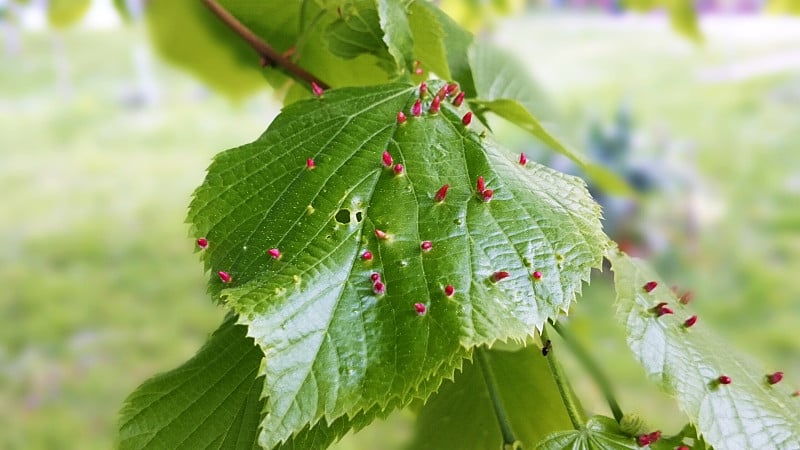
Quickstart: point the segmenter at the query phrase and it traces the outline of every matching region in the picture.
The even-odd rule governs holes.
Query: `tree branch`
[[[301,81],[308,85],[315,83],[323,89],[329,88],[329,86],[318,78],[292,62],[269,45],[238,20],[228,11],[222,6],[214,0],[203,0],[206,6],[226,25],[246,42],[260,56],[268,63],[278,67],[296,80]]]

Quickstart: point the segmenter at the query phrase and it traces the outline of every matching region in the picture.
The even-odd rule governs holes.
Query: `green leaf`
[[[648,375],[666,392],[675,396],[680,407],[688,416],[708,443],[718,450],[752,448],[797,449],[800,432],[800,408],[787,386],[767,384],[764,371],[760,366],[737,355],[728,344],[711,333],[701,319],[691,328],[684,327],[683,323],[692,313],[677,301],[675,296],[648,266],[641,262],[615,250],[609,252],[608,259],[612,262],[617,292],[618,316],[627,329],[628,344]],[[676,312],[658,317],[653,308],[660,302],[665,302]],[[659,286],[649,294],[643,289],[644,283],[658,280]],[[732,383],[722,386],[716,381],[720,375],[730,376]]]
[[[277,89],[285,89],[289,78],[278,67],[260,67],[260,57],[244,41],[224,24],[199,0],[151,0],[146,10],[146,19],[152,43],[162,57],[192,73],[211,88],[235,100],[241,100],[271,85]],[[370,0],[361,2],[374,16],[367,24],[376,28],[375,43],[383,51],[376,54],[352,53],[353,59],[346,59],[331,52],[329,27],[340,20],[335,7],[328,8],[313,1],[271,2],[254,2],[250,0],[218,0],[221,5],[253,32],[279,52],[293,51],[292,60],[300,66],[319,77],[330,86],[347,86],[386,83],[395,72],[395,65],[384,44],[376,11]],[[289,100],[293,101],[302,96],[295,87]],[[301,86],[300,90],[308,91],[308,86]]]
[[[416,1],[410,5],[408,19],[410,28],[412,32],[414,45],[414,55],[420,61],[423,68],[437,74],[441,79],[448,80],[452,78],[448,64],[447,53],[444,43],[445,33],[438,19],[431,9],[420,4],[424,2]]]
[[[443,449],[480,450],[499,448],[503,440],[494,410],[480,366],[477,362],[465,364],[463,371],[455,376],[454,381],[445,383],[426,403],[417,416],[415,437],[411,448],[415,450],[439,450]],[[569,428],[571,424],[546,360],[536,346],[532,345],[515,352],[479,350],[484,352],[515,436],[525,448],[531,448],[545,436],[557,430]]]
[[[56,28],[66,28],[79,22],[88,11],[91,5],[91,0],[49,0],[47,4],[47,15],[49,24]]]
[[[497,99],[492,101],[479,100],[469,101],[475,106],[486,109],[515,124],[538,138],[547,145],[576,163],[603,191],[611,194],[630,195],[632,191],[629,185],[612,171],[598,164],[589,161],[586,157],[564,145],[544,127],[536,117],[516,100],[508,99]]]
[[[620,450],[624,449],[637,450],[641,448],[637,444],[635,438],[626,435],[622,432],[614,419],[602,416],[595,416],[589,420],[586,426],[579,430],[572,430],[553,433],[537,444],[536,450]]]
[[[121,412],[118,447],[122,449],[196,449],[201,448],[232,449],[255,448],[257,430],[263,406],[261,395],[264,377],[258,377],[258,371],[264,354],[246,334],[246,327],[235,325],[235,317],[229,316],[195,356],[179,368],[148,380],[129,396]]]
[[[335,87],[368,85],[388,82],[396,71],[396,66],[381,39],[382,34],[374,7],[370,2],[359,3],[372,10],[373,20],[366,25],[376,28],[372,48],[373,52],[353,54],[345,58],[331,52],[329,28],[340,19],[335,9],[319,9],[313,2],[305,1],[306,9],[303,15],[302,31],[297,40],[297,46],[294,58],[297,62],[311,73],[316,74],[328,84]],[[303,88],[308,92],[307,87]]]
[[[429,15],[435,18],[443,35],[443,45],[450,74],[453,80],[458,82],[461,90],[465,91],[469,98],[475,97],[476,93],[472,72],[469,64],[468,51],[474,39],[471,33],[465,30],[456,23],[446,14],[434,5],[427,1],[418,1],[413,4],[416,8],[411,7],[412,23],[418,18],[423,23],[429,23]]]
[[[374,0],[362,0],[346,3],[340,8],[341,16],[330,24],[326,29],[327,44],[333,54],[346,59],[352,59],[364,54],[372,54],[389,67],[394,67],[392,56],[385,44],[378,11],[375,7]]]
[[[553,116],[553,109],[537,82],[530,77],[528,69],[524,66],[511,54],[487,42],[477,41],[469,48],[468,57],[473,76],[478,98],[483,101],[489,101],[501,99],[515,100],[534,116],[544,118]]]
[[[291,436],[286,442],[275,447],[271,450],[326,450],[330,445],[339,440],[350,431],[357,431],[366,426],[376,419],[386,418],[400,403],[396,400],[386,407],[376,406],[367,411],[360,412],[353,417],[343,416],[329,424],[326,419],[322,419],[315,425],[306,427],[298,433]]]
[[[383,40],[394,59],[398,68],[404,69],[410,73],[413,69],[414,57],[413,53],[414,47],[413,37],[407,15],[407,6],[404,1],[394,0],[372,0],[376,2],[380,18],[380,26],[384,33]]]
[[[467,357],[469,348],[502,340],[524,340],[547,320],[566,310],[594,266],[599,266],[608,241],[599,224],[600,209],[589,196],[582,181],[536,164],[519,166],[513,153],[495,146],[461,123],[463,112],[443,103],[441,113],[412,118],[409,109],[418,96],[414,86],[396,85],[329,90],[321,98],[297,102],[285,109],[256,142],[219,154],[191,203],[189,218],[198,236],[206,236],[211,244],[203,254],[208,269],[229,271],[234,280],[228,285],[213,276],[209,289],[237,313],[265,354],[267,411],[260,443],[268,449],[323,418],[329,422],[399,399],[401,403],[428,396]],[[489,204],[480,200],[473,189],[480,174],[495,197]],[[399,177],[380,163],[386,149],[405,170]],[[375,295],[370,274],[380,272],[386,294]],[[451,186],[445,201],[437,204],[433,196],[446,183]],[[490,280],[495,271],[510,271],[511,277],[496,283]],[[409,120],[399,127],[395,116],[400,109],[409,112]],[[442,292],[445,285],[454,285],[457,293],[449,299]],[[415,313],[414,303],[427,304],[427,316]],[[266,251],[277,247],[283,255],[276,261]],[[432,240],[432,251],[422,252],[420,242]],[[375,229],[387,232],[388,240],[376,239]],[[529,274],[536,269],[545,275],[535,282]],[[366,249],[375,256],[369,262],[360,257]],[[315,169],[306,168],[308,158],[314,159]]]
[[[240,100],[267,87],[265,76],[277,77],[276,85],[287,79],[275,69],[260,67],[258,54],[207,9],[201,0],[151,0],[145,10],[145,19],[153,45],[163,58],[191,72],[207,85],[235,100]],[[293,42],[298,33],[299,13],[299,3],[287,2],[259,2],[257,6],[246,0],[221,0],[221,4],[246,25],[280,51],[286,50]],[[268,17],[267,26],[261,26],[257,18]],[[282,33],[275,33],[273,29],[281,29]]]

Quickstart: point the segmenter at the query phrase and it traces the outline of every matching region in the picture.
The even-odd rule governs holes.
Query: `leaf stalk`
[[[484,348],[476,348],[474,352],[488,391],[503,438],[504,446],[513,446],[516,441],[511,425],[501,399],[498,386],[489,363],[488,350]]]
[[[296,80],[301,81],[310,86],[312,82],[315,83],[323,89],[329,89],[328,85],[315,76],[291,61],[276,50],[252,31],[215,0],[203,0],[208,9],[212,12],[227,26],[240,37],[270,65],[277,66],[290,76]]]
[[[555,330],[561,337],[570,350],[584,367],[597,384],[600,389],[602,394],[607,402],[615,420],[619,423],[624,415],[614,395],[610,381],[594,360],[582,346],[578,342],[576,338],[559,322],[554,320],[549,322]]]
[[[583,428],[586,421],[582,408],[577,402],[576,397],[562,366],[556,358],[552,348],[546,356],[547,361],[566,410],[574,429],[579,430]],[[543,327],[541,335],[542,342],[547,342],[548,338],[546,327]]]

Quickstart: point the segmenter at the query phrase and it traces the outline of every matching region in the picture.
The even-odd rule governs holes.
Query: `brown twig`
[[[227,10],[214,0],[203,0],[206,6],[224,23],[247,43],[252,48],[256,51],[267,64],[278,66],[292,77],[308,84],[315,83],[326,90],[329,86],[318,78],[292,62],[269,45],[238,20]]]

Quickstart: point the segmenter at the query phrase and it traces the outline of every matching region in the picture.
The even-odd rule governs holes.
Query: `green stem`
[[[555,330],[562,338],[566,344],[588,372],[600,389],[607,402],[616,421],[620,422],[624,414],[615,398],[611,384],[606,376],[594,360],[578,342],[576,338],[558,321],[551,321],[551,324]]]
[[[475,348],[474,353],[482,373],[501,431],[503,437],[504,445],[513,445],[516,441],[509,421],[502,403],[498,387],[490,366],[487,353],[487,349],[481,348]]]
[[[550,369],[573,427],[577,430],[583,428],[585,422],[585,418],[582,409],[576,400],[576,397],[562,366],[556,358],[552,349],[550,349],[546,357]],[[546,328],[542,329],[541,338],[544,343],[549,341]]]

